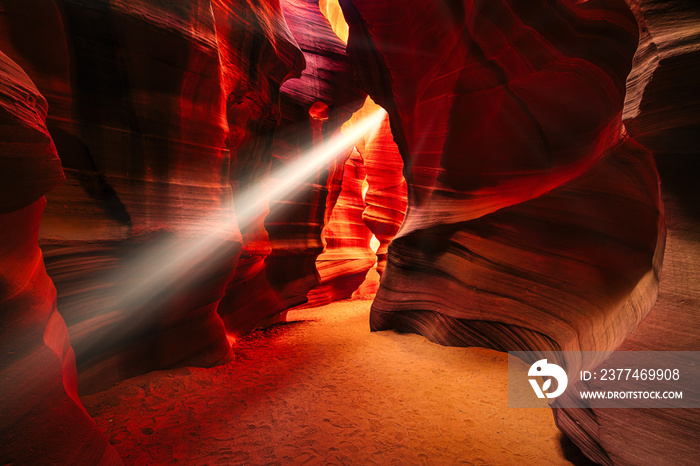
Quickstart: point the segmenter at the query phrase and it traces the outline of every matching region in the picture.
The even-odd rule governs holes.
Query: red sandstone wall
[[[395,329],[420,333],[441,344],[486,346],[504,351],[517,349],[606,350],[618,348],[648,314],[655,301],[666,236],[653,156],[629,137],[621,122],[627,82],[638,40],[637,23],[624,2],[444,2],[417,1],[396,20],[400,2],[340,1],[350,26],[349,50],[365,89],[390,112],[391,128],[403,159],[408,187],[408,208],[403,226],[389,247],[388,262],[371,314],[372,330]],[[561,411],[559,427],[594,459],[604,462],[629,458],[622,444],[603,440],[593,422],[562,422],[566,415]],[[617,428],[608,423],[609,435]]]
[[[318,0],[286,0],[281,2],[281,8],[292,35],[304,55],[306,66],[298,79],[288,79],[279,90],[280,107],[276,114],[280,124],[273,134],[262,129],[257,139],[247,142],[253,144],[261,159],[235,164],[232,174],[234,180],[234,197],[255,179],[274,186],[278,171],[303,156],[306,150],[327,140],[361,106],[366,95],[354,85],[353,72],[344,50],[344,45],[333,32],[327,20],[318,9]],[[307,302],[306,294],[320,282],[315,260],[323,249],[321,234],[323,228],[328,194],[328,179],[334,177],[340,165],[320,168],[314,179],[302,183],[292,197],[268,199],[269,212],[254,219],[254,227],[245,233],[243,251],[235,274],[218,309],[229,331],[237,335],[251,330],[264,318],[275,318],[286,309]],[[242,161],[251,152],[241,149]],[[246,199],[236,199],[237,204],[245,203]]]
[[[308,299],[320,302],[349,295],[374,258],[366,243],[373,233],[379,240],[377,271],[386,270],[372,314],[372,328],[416,331],[444,344],[483,345],[501,349],[599,349],[639,347],[675,316],[651,313],[641,341],[627,338],[653,306],[665,239],[657,176],[651,155],[629,138],[623,127],[658,153],[696,153],[697,105],[695,12],[683,3],[630,2],[637,23],[623,2],[451,2],[383,2],[344,0],[354,71],[337,36],[315,0],[153,2],[52,0],[0,0],[0,48],[22,68],[3,58],[6,103],[2,187],[9,193],[0,200],[4,292],[0,288],[6,358],[2,447],[17,461],[41,462],[53,454],[77,462],[119,462],[78,402],[71,341],[77,355],[80,389],[89,393],[141,372],[182,364],[213,365],[231,356],[225,330],[238,335]],[[235,217],[247,203],[248,186],[275,183],[274,170],[299,158],[310,143],[326,141],[360,106],[364,98],[354,78],[391,114],[377,133],[357,142],[357,152],[323,169],[291,199],[268,199],[268,208],[249,218]],[[608,441],[633,423],[646,461],[664,458],[656,444],[690,451],[673,427],[652,436],[646,426],[669,425],[669,418],[624,413],[614,418],[597,412],[593,423],[576,424],[576,413],[555,410],[558,425],[596,461],[633,461],[624,443]],[[216,263],[195,266],[187,283],[146,299],[128,298],[142,279],[129,268],[165,238],[171,252],[193,248],[202,232],[223,229]],[[57,147],[67,182],[51,193],[38,234],[44,195],[62,179],[48,132]],[[37,235],[58,294],[58,315],[51,281],[44,272]],[[36,405],[15,402],[34,393]],[[56,433],[52,426],[60,421],[72,427]],[[675,349],[684,347],[649,344],[646,349]],[[683,410],[682,421],[693,425],[695,418]],[[633,60],[640,25],[640,46]],[[369,189],[362,201],[362,180]]]
[[[75,360],[65,323],[56,307],[56,289],[45,271],[42,253],[37,244],[39,225],[46,202],[42,194],[56,188],[64,178],[54,145],[45,126],[47,103],[25,72],[4,54],[0,53],[0,265],[0,353],[3,359],[0,368],[0,456],[6,464],[47,464],[49,457],[54,463],[121,464],[121,460],[84,409],[78,397]]]
[[[65,317],[77,356],[81,391],[90,392],[137,373],[182,364],[211,366],[231,356],[220,315],[230,333],[241,334],[294,305],[306,302],[306,293],[320,281],[314,261],[322,249],[321,233],[324,223],[328,179],[339,167],[320,168],[315,179],[306,181],[293,198],[269,199],[268,206],[244,218],[235,217],[250,203],[250,186],[275,184],[276,171],[301,156],[310,145],[323,143],[361,106],[365,96],[356,86],[344,48],[314,1],[256,2],[199,1],[167,6],[149,0],[128,5],[107,0],[86,3],[70,0],[43,0],[37,12],[23,1],[3,0],[0,21],[0,47],[25,67],[49,102],[48,124],[68,180],[50,196],[40,235],[48,271],[57,285],[59,310]],[[194,256],[175,268],[192,269],[178,286],[175,272],[162,272],[159,262],[196,250],[202,235],[221,229],[217,258],[204,265]],[[254,196],[267,197],[263,189]]]
[[[353,293],[364,281],[368,271],[375,265],[376,257],[370,246],[372,234],[363,222],[363,213],[367,207],[363,193],[363,185],[367,176],[363,158],[357,150],[353,149],[349,158],[345,161],[342,171],[339,171],[341,177],[338,196],[334,201],[327,206],[327,218],[323,232],[324,249],[315,262],[320,276],[320,284],[308,293],[308,306],[316,306],[351,297]]]

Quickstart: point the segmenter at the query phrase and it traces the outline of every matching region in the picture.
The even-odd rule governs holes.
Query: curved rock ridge
[[[253,329],[263,318],[280,319],[279,314],[288,308],[307,303],[307,293],[321,282],[315,260],[324,248],[321,237],[326,211],[327,195],[336,196],[339,192],[328,192],[329,178],[337,177],[344,161],[339,161],[331,166],[320,168],[314,179],[303,182],[292,196],[269,200],[269,214],[260,216],[244,238],[244,248],[234,276],[219,307],[219,311],[230,334],[239,335]],[[272,134],[261,130],[254,144],[261,160],[237,168],[240,177],[252,173],[265,183],[274,184],[281,169],[303,156],[306,150],[324,142],[361,106],[366,94],[353,83],[353,72],[343,44],[333,32],[330,25],[319,9],[318,0],[283,0],[280,6],[292,35],[303,53],[306,66],[299,77],[285,81],[279,90],[279,125]],[[234,197],[242,189],[234,187]],[[260,120],[269,125],[270,118]],[[236,199],[237,206],[246,202]],[[241,187],[250,183],[249,179]]]
[[[402,174],[403,164],[390,130],[387,116],[379,129],[358,139],[348,155],[354,164],[336,166],[328,180],[324,237],[328,234],[328,241],[324,240],[324,252],[317,258],[317,265],[320,275],[320,284],[309,292],[307,306],[322,304],[337,299],[372,296],[376,293],[380,276],[385,268],[387,248],[403,220],[407,203],[406,184]],[[338,2],[334,0],[319,0],[319,9],[328,21],[334,33],[343,43],[347,43],[348,28]],[[368,97],[362,106],[342,127],[343,132],[349,130],[354,123],[381,108]],[[365,228],[358,220],[354,214],[358,209],[361,213]],[[363,176],[364,178],[349,182],[349,177]],[[372,239],[366,240],[368,227]],[[341,209],[333,209],[338,203]]]
[[[664,263],[658,303],[636,331],[623,342],[618,351],[698,351],[698,320],[694,315],[699,296],[697,251],[700,237],[694,223],[697,194],[690,173],[696,173],[700,130],[700,95],[696,84],[700,76],[700,12],[695,3],[681,0],[654,2],[630,0],[629,4],[639,24],[640,40],[628,80],[623,120],[629,133],[637,140],[653,151],[661,173],[661,185],[664,189],[669,238],[664,256]],[[693,409],[594,409],[588,410],[554,409],[556,423],[563,431],[574,433],[591,458],[602,464],[688,464],[700,461],[696,445],[700,442],[700,413]]]
[[[39,236],[48,269],[58,291],[58,308],[65,319],[76,354],[81,392],[88,393],[110,386],[113,382],[144,372],[182,364],[208,366],[226,361],[232,353],[217,306],[234,271],[243,240],[237,226],[232,192],[241,184],[256,183],[269,167],[269,134],[280,118],[278,95],[283,80],[300,75],[305,60],[285,23],[279,1],[235,2],[202,0],[170,4],[149,0],[128,3],[113,1],[45,0],[31,7],[24,1],[6,0],[0,18],[0,47],[25,67],[49,102],[47,126],[55,141],[68,181],[51,194]],[[201,236],[218,230],[220,245],[217,257],[205,266],[188,263],[158,279],[165,282],[142,296],[139,286],[162,272],[160,264],[200,247]],[[187,282],[168,287],[188,266]],[[258,238],[253,232],[252,248],[260,249]]]
[[[372,309],[371,326],[376,330],[409,326],[444,344],[470,344],[492,347],[505,351],[522,350],[605,351],[618,347],[648,313],[654,301],[664,244],[663,224],[658,197],[658,183],[651,154],[632,141],[628,140],[609,157],[573,182],[548,194],[469,222],[447,224],[397,238],[391,243],[387,269]],[[502,323],[520,329],[512,336],[503,331]],[[472,321],[482,322],[474,336],[468,332]],[[457,332],[444,322],[461,322]],[[435,325],[426,316],[437,312]],[[415,310],[417,323],[403,324],[411,320]],[[486,326],[492,323],[498,323],[490,332]],[[581,368],[571,367],[572,374]]]
[[[386,264],[387,247],[397,232],[404,216],[406,205],[406,184],[402,174],[402,162],[396,145],[393,141],[387,116],[380,126],[366,135],[356,140],[348,158],[336,162],[341,166],[332,169],[328,182],[328,192],[323,234],[324,250],[315,263],[320,275],[320,283],[306,295],[309,300],[305,307],[320,305],[341,299],[370,296],[376,293],[378,282]],[[368,98],[363,105],[341,128],[341,132],[349,131],[356,122],[378,110],[379,106]]]
[[[407,206],[407,186],[403,174],[403,161],[392,135],[388,115],[387,115],[378,130],[359,142],[358,149],[362,155],[367,176],[367,190],[365,198],[366,207],[363,213],[363,221],[378,240],[378,245],[376,250],[377,260],[377,272],[381,276],[386,268],[388,248],[390,243],[396,235],[404,220]]]
[[[97,426],[87,414],[78,397],[75,360],[65,323],[56,307],[56,290],[45,269],[42,253],[37,242],[39,225],[46,202],[43,195],[58,186],[64,178],[56,151],[45,125],[47,103],[25,72],[4,54],[0,52],[0,187],[0,323],[0,394],[0,456],[6,464],[46,464],[48,457],[57,464],[123,464]]]
[[[45,125],[47,106],[46,101],[23,70],[5,54],[0,54],[2,79],[0,83],[0,111],[2,111],[2,126],[3,132],[1,142],[6,146],[2,156],[2,170],[0,170],[0,214],[10,213],[32,205],[46,193],[58,187],[65,179],[56,150]]]
[[[376,261],[376,256],[370,245],[372,233],[363,222],[363,214],[366,208],[363,190],[367,176],[362,155],[354,148],[342,168],[338,196],[327,204],[327,218],[322,234],[324,242],[324,249],[315,262],[321,282],[307,294],[308,306],[316,306],[351,297],[353,293],[364,281],[368,271],[373,267]]]
[[[299,76],[306,65],[304,57],[285,21],[281,5],[277,2],[266,2],[267,14],[256,12],[262,6],[252,2],[247,11],[238,5],[222,1],[216,4],[218,16],[226,8],[227,14],[235,19],[221,22],[229,28],[216,28],[223,50],[230,50],[231,59],[224,58],[223,62],[231,61],[237,63],[227,75],[236,77],[227,101],[227,117],[230,130],[228,144],[231,156],[229,175],[235,205],[242,209],[261,196],[268,202],[266,191],[255,188],[268,182],[275,131],[281,120],[280,101],[280,87],[286,79]],[[264,210],[236,219],[242,233],[242,251],[233,277],[227,284],[225,294],[217,309],[230,333],[243,333],[252,329],[258,322],[278,313],[286,307],[269,284],[265,261],[274,247],[263,222],[270,211],[267,205]],[[256,48],[263,44],[264,52],[256,55]]]
[[[483,274],[464,274],[480,255],[461,232],[508,215],[549,219],[539,226],[520,224],[515,219],[475,236],[485,243],[514,243],[516,249],[530,249],[531,258],[519,265],[515,255],[500,258],[512,267],[495,267],[507,275],[527,275],[531,266],[543,267],[543,256],[565,246],[573,259],[601,269],[571,290],[585,300],[605,282],[605,268],[621,281],[601,294],[599,305],[586,304],[579,313],[612,314],[651,268],[662,224],[656,172],[650,155],[623,135],[620,121],[626,78],[636,43],[636,25],[624,2],[601,6],[590,2],[581,5],[544,3],[523,9],[506,2],[488,7],[467,2],[454,10],[428,2],[416,3],[417,11],[398,23],[390,19],[391,4],[373,5],[359,0],[342,4],[351,29],[349,50],[356,61],[359,75],[377,100],[387,104],[393,132],[404,161],[410,202],[406,218],[392,246],[386,278],[387,286],[381,287],[374,310],[390,312],[391,293],[418,293],[404,280],[420,272],[410,268],[420,263],[423,273],[440,270],[432,280],[448,281],[463,292],[454,294],[450,306],[445,297],[401,298],[402,306],[417,308],[421,302],[459,319],[474,311],[463,307],[464,301],[476,303],[493,307],[497,318],[514,318],[513,324],[524,323],[539,328],[530,315],[510,311],[494,289],[491,298],[474,296],[484,285],[474,287],[470,280],[501,286],[502,280],[483,278]],[[560,330],[552,332],[562,347],[608,348],[620,343],[629,330],[597,342],[595,336],[566,337]],[[602,249],[614,249],[594,239],[608,236],[622,244],[635,245],[626,254],[639,257],[630,263],[609,264]],[[592,237],[579,243],[570,231],[555,245],[556,229],[577,228]],[[521,234],[532,227],[532,241],[542,241],[545,235],[553,236],[538,248],[529,246]],[[545,276],[564,268],[556,257]],[[410,69],[422,71],[409,79],[400,72]],[[489,255],[483,267],[494,267],[499,263]],[[580,277],[575,275],[560,280],[574,285]],[[446,30],[438,37],[426,33],[436,28]],[[541,206],[542,212],[525,213],[533,205]],[[392,83],[383,89],[371,86],[376,82]],[[643,310],[631,325],[631,329],[644,317]],[[599,248],[601,257],[586,259]],[[505,41],[504,34],[519,40]],[[519,298],[520,288],[511,292]],[[449,141],[459,137],[459,145]],[[427,288],[416,283],[416,290]],[[427,257],[412,256],[412,251]],[[615,198],[615,205],[605,208]]]
[[[420,333],[443,345],[484,346],[502,350],[608,351],[619,347],[647,315],[655,303],[665,240],[665,231],[658,176],[652,155],[627,135],[621,120],[627,79],[638,40],[636,23],[625,2],[471,2],[414,1],[409,8],[392,1],[340,0],[350,27],[348,49],[364,89],[389,112],[392,132],[402,157],[408,190],[408,207],[404,222],[389,247],[388,262],[370,316],[372,331],[392,329]],[[609,458],[608,443],[575,423],[558,424],[592,459]],[[570,375],[598,361],[564,360]]]
[[[700,92],[697,85],[700,75],[700,10],[695,2],[687,0],[656,2],[645,0],[627,0],[638,21],[640,30],[640,43],[634,58],[634,65],[627,82],[627,93],[623,120],[630,134],[656,154],[672,154],[697,155],[700,144]]]
[[[363,19],[349,43],[350,54],[369,56],[383,65],[368,66],[365,58],[356,59],[361,82],[392,117],[392,131],[405,160],[405,174],[411,190],[410,211],[399,235],[440,223],[466,221],[546,193],[582,174],[620,140],[620,118],[626,78],[637,41],[637,26],[624,3],[615,3],[605,9],[608,18],[598,18],[602,10],[591,1],[577,6],[567,2],[555,5],[545,4],[472,6],[470,2],[450,9],[445,5],[415,4],[421,15],[411,15],[401,22],[382,22],[380,18],[390,17],[396,6],[390,2],[370,7],[363,3],[343,2],[347,19],[358,15],[352,11],[360,8]],[[426,135],[427,124],[450,136]],[[380,41],[387,52],[377,52],[370,41]],[[360,33],[358,28],[370,28],[372,36]]]
[[[697,337],[700,330],[700,322],[697,318],[697,310],[700,304],[700,261],[698,257],[700,250],[700,224],[694,216],[695,204],[685,204],[673,191],[686,183],[695,172],[686,170],[680,174],[660,167],[664,195],[665,215],[668,226],[668,237],[660,283],[658,303],[637,329],[618,347],[617,351],[700,351],[700,342]],[[554,419],[562,431],[575,434],[578,442],[591,458],[602,464],[678,465],[695,464],[700,460],[700,453],[696,447],[700,442],[700,410],[694,409],[553,409]],[[582,383],[573,378],[572,383]]]

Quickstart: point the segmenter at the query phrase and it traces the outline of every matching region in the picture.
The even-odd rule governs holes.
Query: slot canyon
[[[423,464],[700,465],[700,408],[573,408],[568,391],[533,408],[509,408],[510,371],[526,372],[530,362],[510,363],[508,352],[560,353],[570,387],[588,387],[581,375],[604,362],[578,354],[700,352],[700,81],[700,6],[687,0],[0,0],[0,465]]]

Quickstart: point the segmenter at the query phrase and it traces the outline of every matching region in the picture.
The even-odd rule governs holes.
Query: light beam
[[[235,197],[247,201],[242,205],[237,205],[235,214],[205,235],[197,237],[191,232],[184,231],[146,246],[133,257],[123,261],[114,275],[108,278],[107,283],[114,284],[113,294],[116,298],[115,303],[95,318],[104,324],[104,320],[118,320],[125,324],[118,333],[123,335],[147,318],[148,311],[160,308],[185,287],[190,286],[205,274],[221,267],[223,259],[231,256],[231,249],[237,247],[238,230],[245,231],[268,207],[268,199],[290,199],[302,184],[306,182],[328,163],[351,148],[358,139],[378,129],[386,113],[383,109],[379,109],[323,143],[310,149],[296,160],[270,173],[267,193],[260,184],[250,186]],[[120,335],[111,334],[109,340],[116,341]],[[102,340],[93,344],[108,343]],[[92,345],[87,345],[88,352]]]

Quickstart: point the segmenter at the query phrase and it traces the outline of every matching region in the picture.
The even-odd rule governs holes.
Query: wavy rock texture
[[[228,91],[227,116],[230,130],[228,144],[231,154],[230,180],[235,204],[242,212],[252,202],[260,201],[255,196],[263,196],[266,206],[259,212],[249,213],[237,219],[242,232],[242,250],[234,275],[227,285],[224,297],[217,308],[230,333],[243,333],[255,327],[259,322],[284,310],[290,297],[279,293],[285,283],[285,276],[281,274],[274,276],[267,267],[267,260],[274,247],[264,224],[265,218],[269,213],[268,196],[265,190],[253,189],[259,185],[269,182],[275,131],[281,120],[279,97],[281,84],[290,77],[299,77],[305,66],[304,57],[285,22],[281,5],[276,2],[267,2],[267,11],[260,12],[261,5],[252,4],[248,9],[241,9],[239,4],[215,2],[217,18],[225,13],[228,18],[219,22],[228,25],[227,29],[216,27],[222,49],[226,51],[224,62],[231,61],[225,74],[236,78]],[[296,272],[286,277],[292,281],[297,276]],[[298,275],[304,276],[308,271],[299,271]]]
[[[337,196],[332,203],[328,203],[326,212],[328,217],[323,231],[324,249],[317,259],[316,264],[321,281],[307,296],[309,306],[316,306],[351,297],[353,293],[364,281],[368,271],[373,267],[376,261],[376,256],[370,245],[372,233],[363,222],[363,213],[366,207],[363,189],[367,177],[363,159],[358,151],[354,149],[344,165],[343,170],[339,172],[342,177]]]
[[[634,66],[628,80],[628,88],[623,119],[630,134],[656,154],[698,154],[700,127],[700,92],[697,83],[700,78],[700,12],[696,2],[685,0],[676,0],[660,2],[641,0],[628,0],[640,26],[640,44],[634,59]]]
[[[481,318],[489,310],[492,318],[537,329],[565,348],[608,348],[618,345],[649,310],[640,305],[636,319],[606,336],[589,320],[592,312],[611,319],[643,277],[651,273],[661,222],[656,175],[650,155],[627,139],[621,131],[620,115],[626,78],[636,43],[636,25],[624,4],[612,4],[602,11],[590,5],[536,5],[523,9],[509,4],[481,7],[468,3],[452,11],[426,2],[400,26],[387,20],[393,5],[372,6],[360,1],[343,3],[351,28],[350,44],[365,83],[390,110],[393,131],[403,155],[409,189],[409,206],[406,219],[392,246],[386,279],[375,303],[373,315],[378,324],[384,312],[429,307],[455,318]],[[561,284],[573,297],[545,305],[536,305],[537,289],[548,285],[555,297]],[[455,288],[453,299],[427,293],[426,276],[438,271],[445,275],[429,279]],[[507,276],[525,281],[509,291],[499,289]],[[608,251],[627,246],[613,266],[607,258]],[[497,252],[493,246],[511,244],[522,253]],[[423,71],[409,79],[402,74],[408,68]],[[390,89],[370,88],[376,82],[393,83]],[[556,276],[556,269],[571,269],[570,276]],[[472,268],[493,269],[490,278]],[[577,329],[578,337],[563,329],[569,325]],[[439,36],[427,34],[437,28],[447,31]],[[571,316],[561,308],[581,308]],[[534,295],[529,300],[520,295],[525,289]],[[551,316],[560,316],[557,324],[548,323]],[[520,313],[508,308],[510,304],[523,308]],[[553,281],[542,283],[541,277],[550,275]],[[414,297],[397,299],[398,292]],[[504,34],[521,40],[505,41]],[[532,230],[529,244],[523,235]],[[567,27],[554,28],[562,20]],[[545,326],[561,326],[542,332]],[[614,207],[604,207],[615,199]],[[550,84],[545,93],[542,83]]]
[[[241,181],[244,173],[256,182],[264,168],[248,171],[246,166],[265,156],[264,150],[254,150],[279,117],[277,98],[282,80],[300,72],[304,60],[287,28],[278,2],[237,3],[201,1],[166,4],[154,1],[133,2],[56,0],[29,7],[25,2],[5,0],[0,25],[0,46],[25,66],[49,101],[48,128],[55,140],[67,177],[66,184],[51,194],[40,237],[48,268],[58,290],[59,309],[66,320],[77,358],[81,391],[92,392],[131,375],[180,364],[209,366],[227,360],[231,350],[216,309],[235,268],[242,241],[236,226],[229,223],[234,217],[231,185]],[[196,248],[200,237],[210,231],[223,231],[216,260],[204,266],[192,263],[189,282],[147,291],[145,297],[137,294],[138,286],[155,275],[166,258]],[[155,250],[162,244],[168,245],[167,252]]]
[[[700,258],[700,220],[697,215],[696,202],[698,195],[693,179],[698,167],[697,154],[690,161],[664,155],[657,158],[663,191],[665,214],[668,227],[668,235],[660,284],[658,303],[635,331],[619,346],[618,351],[699,351],[700,345],[697,337],[700,327],[696,314],[700,301]],[[556,424],[565,432],[575,432],[579,442],[590,456],[601,464],[682,465],[699,463],[700,455],[697,446],[700,441],[700,411],[696,409],[554,409]]]
[[[363,213],[363,221],[378,240],[377,254],[377,272],[381,276],[386,268],[388,248],[390,243],[396,235],[404,219],[407,206],[407,189],[406,182],[403,176],[403,161],[392,135],[388,115],[378,130],[358,143],[358,148],[362,155],[367,176],[366,208]]]
[[[348,162],[338,161],[332,169],[328,181],[328,192],[323,234],[324,250],[315,263],[320,275],[320,283],[309,292],[306,307],[323,304],[339,299],[373,296],[377,290],[380,276],[385,267],[387,246],[397,232],[405,214],[406,204],[406,185],[402,173],[402,162],[386,117],[380,128],[356,140],[355,147],[348,152]],[[336,35],[344,44],[348,42],[348,26],[337,1],[320,0],[318,7]],[[381,108],[368,97],[364,103],[343,126],[341,131],[349,131],[354,123]]]
[[[418,332],[442,344],[530,350],[695,349],[697,332],[685,298],[667,291],[673,304],[654,311],[630,337],[654,304],[665,236],[657,173],[651,155],[627,136],[624,128],[660,154],[697,153],[697,14],[688,2],[628,1],[599,1],[463,2],[342,0],[350,26],[349,58],[344,49],[348,33],[335,0],[201,0],[164,2],[157,0],[0,0],[0,33],[1,89],[0,228],[2,351],[2,457],[15,462],[119,463],[118,458],[81,407],[76,392],[91,393],[138,373],[185,364],[210,367],[232,356],[225,330],[237,336],[305,301],[324,302],[351,294],[374,262],[383,279],[371,315],[371,328]],[[696,448],[698,419],[690,410],[554,411],[559,427],[592,458],[602,463],[688,462]],[[320,170],[291,197],[270,198],[267,189],[286,175],[278,172],[370,108],[352,75],[391,115],[377,132],[357,142],[356,150]],[[671,277],[681,277],[698,242],[682,235],[683,250],[669,250]],[[204,233],[215,231],[214,255],[195,258]],[[596,362],[567,361],[571,374]],[[161,265],[183,257],[175,268],[161,277]],[[61,164],[67,181],[49,194],[45,213],[42,196],[62,182]],[[376,257],[370,244],[373,234],[379,242]],[[368,279],[355,293],[373,289]],[[249,213],[251,204],[267,206]]]
[[[244,248],[241,260],[219,309],[229,331],[234,334],[241,334],[254,328],[262,317],[273,317],[288,308],[305,303],[307,293],[319,283],[320,279],[316,266],[316,259],[323,249],[321,234],[324,224],[329,178],[333,179],[341,164],[320,169],[315,179],[301,184],[292,198],[269,199],[270,214],[248,234],[259,239],[256,244]],[[287,80],[280,89],[280,125],[271,139],[265,140],[264,155],[271,158],[270,176],[260,175],[266,182],[274,184],[277,171],[302,156],[305,150],[326,140],[361,106],[366,95],[354,85],[352,69],[342,43],[334,33],[328,21],[320,12],[317,0],[283,0],[281,4],[285,19],[296,42],[302,50],[306,64],[300,78]]]
[[[45,125],[47,103],[25,72],[4,54],[0,53],[0,194],[0,330],[0,394],[0,456],[6,464],[46,464],[47,457],[58,464],[121,464],[121,460],[83,407],[78,397],[75,360],[65,323],[56,308],[56,291],[45,269],[42,254],[37,241],[40,220],[46,203],[43,194],[57,187],[64,178],[55,148]]]
[[[392,131],[404,161],[409,203],[404,223],[390,246],[387,267],[371,312],[371,328],[417,332],[441,344],[485,346],[501,350],[608,350],[618,348],[654,306],[665,240],[665,233],[656,168],[651,154],[627,136],[621,122],[626,81],[637,44],[637,25],[624,2],[451,2],[415,1],[408,10],[398,3],[343,0],[341,6],[350,25],[349,51],[365,88],[390,114]],[[611,445],[573,422],[558,424],[592,459],[621,454],[620,445]],[[596,362],[567,361],[571,373]],[[397,21],[397,10],[406,12]]]
[[[630,134],[654,151],[661,176],[669,238],[666,246],[658,303],[637,329],[618,347],[620,351],[698,351],[698,320],[694,314],[700,294],[697,250],[700,239],[695,205],[699,194],[692,177],[697,172],[700,99],[696,83],[700,77],[698,54],[700,49],[700,19],[697,7],[693,2],[676,1],[662,2],[630,1],[630,5],[640,26],[640,41],[628,80],[623,119]],[[554,416],[562,431],[575,433],[584,450],[600,464],[693,464],[700,461],[697,445],[700,441],[700,412],[692,409],[656,409],[576,410],[554,409]]]
[[[341,299],[374,295],[378,287],[379,278],[385,267],[387,247],[397,232],[405,214],[406,204],[406,184],[402,174],[402,161],[389,127],[387,116],[380,127],[357,140],[348,158],[341,167],[332,171],[333,176],[329,177],[325,224],[323,232],[324,250],[315,263],[320,275],[320,284],[309,292],[307,306],[324,304]],[[341,131],[349,131],[354,123],[380,108],[368,98],[363,106],[342,126]]]

